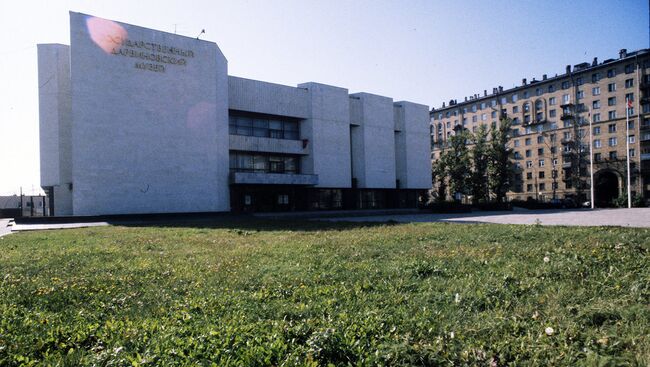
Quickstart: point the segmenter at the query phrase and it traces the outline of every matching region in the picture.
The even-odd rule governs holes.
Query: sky
[[[0,195],[35,192],[39,192],[38,90],[36,43],[69,43],[69,10],[159,30],[195,37],[205,28],[203,39],[216,42],[228,60],[229,75],[289,85],[312,81],[348,88],[351,93],[366,92],[388,96],[396,100],[407,100],[439,108],[443,102],[479,93],[500,85],[507,89],[520,84],[522,79],[564,73],[565,65],[617,57],[620,49],[636,50],[650,47],[648,0],[513,0],[467,1],[305,0],[167,0],[57,1],[1,0],[0,8]]]

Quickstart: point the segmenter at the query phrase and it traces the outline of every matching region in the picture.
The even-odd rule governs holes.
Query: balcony
[[[566,162],[562,163],[562,168],[570,168],[572,164],[571,162]]]
[[[305,174],[283,173],[250,172],[249,172],[230,172],[230,184],[244,184],[267,185],[317,185],[319,181],[318,175]]]
[[[650,160],[650,153],[642,153],[640,158],[642,159],[640,160]]]
[[[574,119],[574,114],[570,113],[563,113],[560,118],[560,119],[564,121],[565,120],[570,120]]]
[[[573,107],[574,105],[573,103],[569,102],[565,103],[560,104],[561,109],[562,108],[569,107]]]
[[[646,130],[650,130],[650,124],[641,124],[640,126],[639,124],[639,129],[642,131]]]

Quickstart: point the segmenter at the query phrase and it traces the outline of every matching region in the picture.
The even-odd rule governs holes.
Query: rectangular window
[[[562,100],[563,104],[568,104],[570,101],[570,96],[569,94],[565,94],[562,96]]]
[[[538,162],[539,167],[544,167],[545,165],[545,161],[544,159],[540,159]]]
[[[532,192],[533,190],[533,185],[531,184],[527,184],[527,192]]]
[[[616,124],[609,124],[608,127],[608,132],[611,133],[615,133],[617,131],[616,126]]]
[[[602,153],[595,153],[594,156],[594,161],[597,162],[601,161],[602,159]]]
[[[609,154],[609,159],[612,160],[616,160],[617,158],[617,152],[615,151],[610,151]]]
[[[556,117],[556,110],[554,109],[552,110],[550,110],[549,113],[549,117],[553,118]]]
[[[532,178],[532,172],[527,172],[526,174],[526,178],[529,180],[533,179]]]
[[[528,168],[532,168],[533,164],[533,162],[531,161],[527,161],[526,163],[526,167]]]
[[[635,143],[635,135],[631,135],[629,136],[628,137],[628,142],[632,144],[633,143]]]
[[[627,93],[625,96],[626,103],[628,101],[632,101],[633,103],[634,99],[634,93]]]
[[[518,98],[518,93],[517,95],[516,93],[512,95],[512,100],[513,104],[515,102],[517,102]]]
[[[634,72],[634,64],[627,64],[626,66],[625,64],[625,69],[624,69],[626,74],[628,74]]]
[[[583,78],[581,77],[577,77],[576,80],[576,85],[579,86],[583,84]]]
[[[592,90],[592,95],[595,96],[600,95],[600,87],[593,87]]]
[[[601,141],[600,139],[596,139],[595,141],[594,139],[594,148],[601,148],[602,144],[601,145]]]
[[[617,138],[615,137],[610,137],[608,140],[608,144],[610,147],[617,146]]]
[[[608,86],[608,92],[615,92],[616,90],[616,83],[609,83]]]
[[[592,109],[599,109],[600,107],[600,101],[598,100],[594,100],[592,103]]]
[[[607,72],[607,76],[608,78],[615,77],[616,75],[616,69],[614,68],[610,69],[608,69]]]
[[[601,77],[600,73],[595,73],[593,74],[592,75],[592,83],[597,83],[601,78]]]
[[[596,122],[600,122],[601,121],[600,114],[601,113],[595,113],[592,118],[592,119],[594,123]]]
[[[593,128],[593,134],[596,135],[600,135],[601,131],[601,130],[600,126],[597,126]]]
[[[520,141],[518,140],[514,140],[514,145],[515,147],[519,147],[520,145]]]
[[[561,85],[561,88],[564,89],[568,89],[570,86],[570,82],[568,81],[563,81]]]
[[[628,129],[632,130],[636,127],[635,126],[634,120],[630,120],[628,123]]]
[[[540,171],[539,173],[538,171],[538,178],[542,179],[545,178],[545,173],[544,171]]]
[[[625,82],[625,88],[632,88],[634,85],[634,79],[626,79]]]
[[[556,103],[556,97],[550,97],[549,100],[549,105],[555,105]]]
[[[229,116],[229,133],[233,135],[239,135],[271,138],[295,140],[300,140],[299,121],[295,120],[281,120],[276,118],[260,117],[254,114],[246,114],[244,115],[233,115]]]
[[[525,141],[525,145],[528,146],[532,144],[532,142],[531,138],[526,138]]]
[[[529,93],[528,91],[524,91],[523,93],[523,97],[524,99],[529,98]]]
[[[609,111],[608,114],[608,118],[611,119],[615,119],[617,116],[616,111]]]
[[[579,90],[577,93],[577,99],[581,99],[584,98],[584,92],[583,90]]]
[[[608,106],[615,106],[616,104],[616,97],[609,97],[608,100]]]
[[[543,156],[544,154],[544,149],[542,148],[538,148],[538,156]]]
[[[545,189],[545,183],[540,183],[539,185],[539,189],[540,191],[544,191]]]
[[[628,153],[630,157],[635,157],[635,149],[631,148],[633,149],[629,149]]]
[[[525,152],[525,156],[527,157],[531,157],[532,155],[532,154],[531,150],[526,150]]]
[[[472,122],[477,122],[477,116],[475,115],[473,116],[472,117]]]
[[[536,88],[536,95],[539,96],[543,93],[543,92],[542,88]]]
[[[513,106],[512,108],[512,112],[514,113],[518,113],[519,111],[519,107],[517,106]]]
[[[543,135],[539,135],[537,138],[537,143],[540,144],[544,142],[544,138]]]
[[[550,84],[548,87],[548,92],[551,93],[555,91],[554,84]]]

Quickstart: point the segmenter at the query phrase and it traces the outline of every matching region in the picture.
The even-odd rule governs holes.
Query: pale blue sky
[[[616,57],[620,48],[631,50],[649,47],[648,16],[648,0],[561,1],[557,0],[485,1],[337,1],[259,0],[243,1],[127,1],[123,0],[105,1],[7,1],[3,0],[0,6],[0,154],[2,161],[0,176],[0,194],[17,193],[21,185],[28,191],[39,186],[38,145],[38,106],[36,52],[36,43],[69,43],[68,11],[72,10],[119,21],[194,37],[204,28],[207,32],[202,38],[217,43],[229,61],[229,74],[289,85],[312,81],[346,87],[352,92],[364,91],[439,107],[443,100],[458,99],[500,85],[509,88],[519,84],[523,79],[564,72],[564,65]]]

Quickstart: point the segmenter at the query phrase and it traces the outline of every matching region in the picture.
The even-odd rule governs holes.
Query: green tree
[[[432,162],[432,185],[433,183],[432,199],[439,202],[446,200],[447,180],[447,170],[444,157],[444,151],[443,151],[440,158]]]
[[[489,185],[491,192],[496,196],[496,201],[500,203],[504,201],[505,196],[511,185],[513,173],[513,165],[510,159],[511,149],[507,147],[510,139],[509,133],[512,123],[511,119],[503,117],[500,121],[499,125],[492,128],[490,135],[488,154],[489,158],[488,167]]]
[[[457,193],[465,194],[469,194],[470,173],[471,161],[468,147],[467,146],[470,137],[468,132],[464,129],[459,127],[454,135],[449,139],[450,147],[442,156],[447,172],[450,192],[453,196]]]
[[[488,135],[487,125],[480,125],[473,137],[474,146],[471,152],[472,167],[472,171],[470,175],[470,187],[473,198],[473,202],[476,204],[482,201],[487,201],[488,197],[488,167],[489,157],[488,155],[489,147],[487,139]]]

